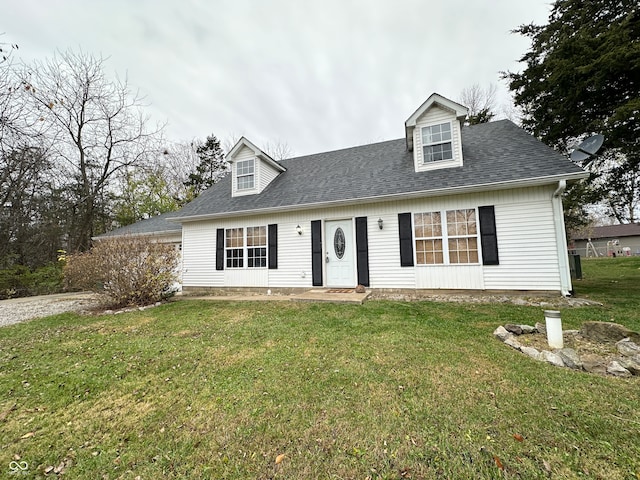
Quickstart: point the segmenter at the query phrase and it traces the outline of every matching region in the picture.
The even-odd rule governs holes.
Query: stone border
[[[538,361],[545,361],[555,366],[604,375],[610,375],[618,377],[625,377],[640,376],[640,347],[628,337],[616,342],[615,346],[621,355],[608,363],[604,358],[594,354],[579,355],[574,349],[569,348],[557,349],[552,351],[544,350],[540,351],[533,347],[523,345],[516,339],[520,335],[535,333],[547,333],[544,324],[537,323],[535,327],[527,325],[511,325],[499,326],[493,333],[497,338],[507,345]],[[577,330],[564,330],[563,335],[576,335],[581,333]]]

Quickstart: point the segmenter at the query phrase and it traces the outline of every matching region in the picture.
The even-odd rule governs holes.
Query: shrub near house
[[[149,304],[165,298],[170,292],[170,287],[176,280],[176,268],[178,264],[178,253],[172,245],[154,242],[147,237],[124,237],[103,238],[88,252],[68,256],[64,272],[68,287],[92,291],[105,296],[105,303],[117,307]]]

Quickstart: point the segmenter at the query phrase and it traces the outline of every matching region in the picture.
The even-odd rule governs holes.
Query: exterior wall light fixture
[[[384,229],[383,228],[383,221],[380,217],[377,222],[380,230]]]
[[[296,228],[296,232],[300,235],[304,234],[303,233],[303,230],[301,226],[299,225],[297,225]]]

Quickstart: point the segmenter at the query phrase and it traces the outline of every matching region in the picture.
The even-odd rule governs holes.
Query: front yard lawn
[[[179,301],[144,311],[106,316],[60,315],[0,329],[0,474],[21,468],[31,477],[96,479],[219,478],[298,478],[302,479],[561,478],[640,479],[640,381],[579,373],[532,360],[492,338],[498,324],[543,322],[542,308],[526,306],[373,301],[361,306],[318,304]],[[614,320],[636,330],[640,330],[640,258],[583,261],[585,279],[576,283],[576,291],[606,305],[562,309],[564,328],[576,328],[585,320]]]

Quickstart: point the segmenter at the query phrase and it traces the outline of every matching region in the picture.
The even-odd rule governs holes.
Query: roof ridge
[[[357,149],[365,147],[371,147],[382,144],[386,143],[390,143],[402,141],[404,142],[404,137],[400,138],[387,140],[371,143],[366,143],[358,145],[331,150],[314,153],[280,160],[280,162],[284,162],[292,160],[304,159],[304,158],[334,153],[343,152],[350,150]]]

